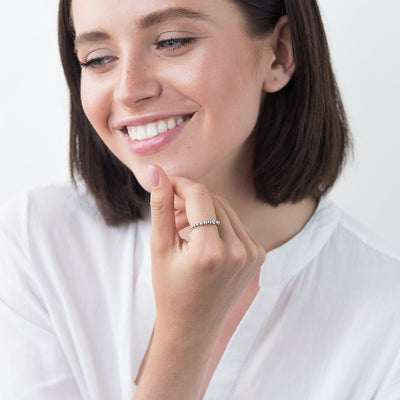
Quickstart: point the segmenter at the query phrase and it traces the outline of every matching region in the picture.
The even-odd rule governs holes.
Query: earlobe
[[[270,38],[273,54],[273,55],[270,59],[263,87],[264,91],[271,93],[276,92],[280,90],[289,83],[295,71],[295,64],[292,40],[288,16],[283,16],[278,21]]]

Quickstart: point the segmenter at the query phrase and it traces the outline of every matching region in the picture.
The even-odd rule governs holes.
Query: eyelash
[[[181,48],[189,45],[193,43],[195,39],[193,38],[169,38],[171,39],[167,39],[154,43],[154,44],[157,48],[158,49],[165,49],[168,51],[175,51]],[[166,47],[167,43],[172,44],[170,43],[177,42],[179,42],[177,46]]]
[[[164,50],[168,52],[172,52],[176,51],[193,43],[195,39],[193,38],[172,38],[152,43],[156,46],[157,50]],[[109,63],[114,57],[98,57],[84,62],[80,62],[80,66],[83,68],[99,68],[104,65]],[[167,46],[169,45],[174,44],[176,44],[171,46]]]
[[[109,62],[112,58],[113,57],[98,57],[89,60],[85,62],[80,62],[81,67],[84,68],[99,68]]]

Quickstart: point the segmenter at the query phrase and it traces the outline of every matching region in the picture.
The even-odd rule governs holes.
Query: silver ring
[[[191,229],[197,228],[198,227],[214,225],[220,225],[220,221],[214,219],[214,220],[203,221],[195,224],[191,226]]]

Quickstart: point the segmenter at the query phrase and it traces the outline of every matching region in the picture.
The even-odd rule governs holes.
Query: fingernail
[[[160,175],[158,169],[153,165],[149,165],[148,167],[149,177],[150,183],[153,189],[157,188],[159,186],[160,180]]]

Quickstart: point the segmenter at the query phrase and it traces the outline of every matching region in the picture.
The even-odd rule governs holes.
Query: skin
[[[281,18],[272,34],[262,39],[254,39],[246,33],[242,16],[237,8],[229,0],[72,0],[72,15],[77,37],[76,52],[81,63],[99,59],[82,70],[81,97],[86,115],[105,144],[135,175],[143,187],[151,193],[152,229],[152,267],[157,316],[152,342],[137,381],[139,387],[134,399],[201,399],[230,337],[258,290],[258,275],[265,258],[265,252],[284,243],[300,231],[315,210],[315,202],[309,198],[300,203],[272,208],[256,200],[250,173],[252,155],[253,129],[256,122],[262,97],[283,88],[290,80],[295,70],[288,23],[286,17]],[[150,154],[135,154],[127,145],[126,135],[117,127],[120,120],[157,114],[193,114],[192,119],[179,136],[159,150]],[[139,20],[149,14],[169,7],[184,7],[204,14],[205,18],[170,18],[143,28]],[[221,225],[195,229],[188,236],[181,229],[200,221],[216,218],[221,221]],[[101,31],[95,40],[83,40],[84,33]],[[179,39],[188,37],[196,39],[186,46]],[[158,44],[169,39],[168,46]]]

